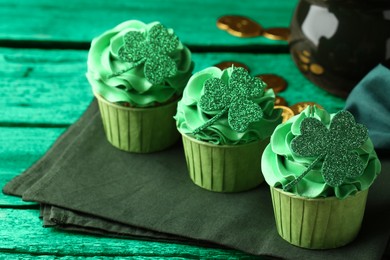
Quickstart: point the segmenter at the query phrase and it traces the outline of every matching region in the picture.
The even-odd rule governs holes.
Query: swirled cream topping
[[[100,95],[110,102],[127,102],[136,107],[146,107],[167,102],[176,97],[181,95],[186,84],[191,75],[194,67],[189,49],[183,45],[174,34],[173,29],[167,29],[157,22],[146,24],[136,20],[131,20],[122,23],[93,39],[88,55],[88,68],[87,77],[95,93]]]
[[[229,68],[222,71],[218,68],[214,67],[210,67],[194,74],[190,79],[183,93],[183,97],[179,102],[175,118],[177,122],[177,127],[180,132],[194,137],[199,140],[205,141],[213,144],[228,145],[244,144],[268,138],[272,133],[275,128],[282,120],[280,110],[274,108],[274,104],[275,96],[273,90],[253,89],[250,88],[251,84],[266,84],[257,82],[245,72],[239,69]],[[235,88],[245,80],[249,81],[249,89],[236,90]],[[202,109],[202,101],[209,104],[203,105],[206,109]],[[217,87],[220,89],[213,92],[213,87]],[[241,119],[245,119],[246,123],[242,124]],[[226,88],[226,92],[221,91],[222,88]],[[249,114],[254,115],[247,120]]]
[[[310,117],[317,119],[329,129],[332,120],[336,114],[330,114],[324,110],[313,107],[309,107],[301,113],[291,118],[286,122],[277,127],[271,137],[270,143],[266,148],[262,157],[262,172],[267,183],[271,186],[283,189],[292,181],[296,179],[311,166],[317,158],[313,157],[298,155],[292,148],[292,143],[294,138],[301,135],[301,124],[304,119]],[[365,190],[369,188],[381,170],[381,165],[371,141],[368,137],[364,143],[352,151],[347,151],[358,155],[361,161],[363,171],[357,176],[347,176],[340,185],[329,185],[329,180],[324,179],[323,170],[324,159],[318,162],[316,167],[314,167],[295,185],[288,191],[297,195],[310,198],[327,197],[335,196],[340,199],[343,199],[354,194],[358,191]],[[309,144],[307,149],[314,149]],[[349,168],[354,166],[356,165],[350,165]],[[312,137],[315,134],[311,133]]]

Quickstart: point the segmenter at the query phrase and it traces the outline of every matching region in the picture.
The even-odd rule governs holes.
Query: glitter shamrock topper
[[[324,179],[327,184],[333,187],[337,187],[341,185],[346,178],[355,178],[363,174],[364,166],[362,161],[354,150],[362,146],[368,138],[368,131],[365,126],[356,123],[352,114],[347,111],[339,111],[332,119],[329,129],[319,120],[312,117],[308,117],[302,120],[300,127],[301,135],[296,136],[291,143],[291,148],[294,153],[301,156],[312,157],[317,157],[312,163],[298,178],[287,184],[284,188],[285,191],[290,190],[292,186],[297,184],[317,163],[323,159],[323,163],[321,171]]]
[[[144,73],[146,78],[153,84],[160,84],[167,78],[174,76],[177,71],[176,62],[168,55],[176,49],[179,44],[179,40],[177,36],[171,33],[161,24],[156,24],[150,29],[148,33],[144,33],[139,31],[130,31],[124,35],[124,45],[119,50],[119,57],[122,61],[131,63],[130,67],[111,75],[111,77],[120,75],[144,63]]]
[[[212,124],[228,111],[228,123],[232,129],[238,132],[244,132],[250,123],[260,120],[263,116],[263,112],[260,106],[252,100],[263,95],[266,84],[258,78],[251,77],[244,68],[238,67],[240,68],[233,68],[230,79],[228,84],[218,78],[212,78],[205,81],[204,88],[204,93],[201,97],[199,104],[201,109],[205,112],[211,113],[219,111],[217,114],[201,126],[194,130],[193,134],[196,134],[203,130]]]

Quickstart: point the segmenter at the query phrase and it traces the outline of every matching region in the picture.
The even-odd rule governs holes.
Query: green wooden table
[[[91,38],[125,20],[138,19],[147,22],[158,20],[167,26],[172,27],[180,38],[194,52],[195,72],[224,60],[240,61],[248,65],[252,74],[271,73],[283,75],[290,87],[280,95],[291,104],[301,101],[317,101],[332,113],[344,107],[344,100],[333,97],[315,86],[302,76],[291,60],[286,42],[269,40],[262,37],[242,39],[234,37],[216,27],[216,19],[222,15],[235,14],[248,16],[267,27],[288,27],[297,0],[243,0],[237,1],[215,0],[174,0],[168,1],[146,0],[141,1],[67,0],[50,1],[46,0],[0,0],[0,187],[29,167],[44,154],[61,134],[80,117],[92,99],[92,92],[85,77],[87,52]],[[187,245],[101,237],[59,231],[55,229],[43,228],[39,216],[38,205],[21,201],[17,198],[0,194],[0,259],[24,259],[38,256],[42,259],[88,257],[94,258],[109,257],[131,258],[162,257],[205,258],[239,258],[249,256],[237,251],[205,248]]]

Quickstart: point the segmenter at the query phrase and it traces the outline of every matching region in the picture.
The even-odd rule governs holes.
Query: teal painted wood
[[[134,260],[142,260],[149,259],[153,260],[180,259],[186,259],[182,257],[167,257],[145,256],[130,256],[126,257],[122,256],[118,257],[114,256],[110,257],[111,256],[104,256],[104,259],[100,256],[84,257],[86,256],[67,256],[45,255],[41,255],[21,254],[3,253],[5,254],[0,254],[0,258],[8,260],[22,260],[20,259],[27,260],[31,259],[48,260],[54,260],[52,259],[59,260],[103,260],[101,259],[108,260],[120,260],[124,259],[125,260],[129,259]],[[230,259],[242,259],[242,257],[237,258],[233,257],[229,258]]]
[[[45,153],[64,130],[64,128],[36,128],[0,127],[0,174],[13,174],[22,172],[29,167]]]
[[[298,0],[281,0],[277,1],[261,0],[254,1],[250,0],[231,1],[217,0],[176,0],[164,1],[154,0],[130,1],[112,0],[108,2],[104,0],[62,0],[56,1],[44,0],[28,1],[0,0],[0,43],[9,40],[39,41],[84,42],[90,42],[92,38],[126,20],[137,19],[145,22],[160,21],[167,26],[173,28],[184,43],[194,46],[223,46],[227,47],[257,45],[267,46],[286,46],[285,42],[268,40],[262,37],[248,39],[236,38],[216,28],[216,20],[221,16],[229,14],[245,15],[260,23],[265,27],[288,27],[295,7]]]
[[[1,48],[0,53],[0,126],[16,125],[29,126],[33,125],[44,126],[52,125],[62,127],[73,123],[80,116],[92,99],[91,89],[85,77],[87,51],[61,50],[13,49]],[[223,53],[193,53],[195,64],[195,72],[225,60],[233,60],[242,62],[248,65],[253,76],[262,73],[273,73],[283,76],[288,82],[289,86],[287,90],[280,94],[291,104],[301,101],[313,101],[322,105],[332,113],[344,107],[344,100],[335,97],[316,87],[301,74],[292,61],[289,54],[284,53],[280,54]]]
[[[28,168],[44,155],[44,154],[65,129],[66,128],[42,128],[8,127],[1,127],[0,131],[0,189],[14,177],[18,175]],[[30,205],[32,203],[22,201],[21,199],[5,195],[0,192],[0,207],[9,207]]]
[[[69,124],[79,117],[83,111],[90,102],[92,98],[92,94],[84,75],[86,71],[86,51],[38,50],[10,49],[0,49],[0,89],[1,93],[0,102],[0,116],[2,125],[17,123],[26,124]]]
[[[11,173],[9,174],[5,173],[1,173],[0,176],[0,211],[1,213],[1,208],[24,208],[28,207],[29,208],[33,206],[31,205],[37,205],[36,203],[32,202],[28,202],[22,201],[20,197],[10,196],[6,195],[1,192],[2,187],[17,175]]]
[[[39,212],[35,210],[0,209],[0,258],[3,259],[1,254],[17,256],[25,256],[30,254],[38,256],[42,255],[45,257],[49,256],[88,257],[133,257],[144,258],[151,257],[188,258],[239,259],[250,256],[237,251],[231,250],[212,249],[194,246],[177,244],[112,238],[64,232],[48,228],[43,228],[39,217]]]

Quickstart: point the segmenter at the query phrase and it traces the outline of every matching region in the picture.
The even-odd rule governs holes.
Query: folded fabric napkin
[[[390,150],[390,68],[390,59],[384,65],[380,64],[367,74],[353,90],[348,97],[345,108],[354,114],[356,121],[365,124],[369,130],[370,137],[376,149]],[[389,67],[383,66],[388,65]]]
[[[263,255],[293,259],[381,259],[390,236],[390,190],[387,185],[390,181],[390,158],[382,160],[383,172],[370,190],[364,221],[360,234],[354,242],[341,248],[323,251],[302,249],[289,244],[279,237],[276,230],[269,187],[264,183],[259,187],[250,191],[233,194],[226,194],[210,192],[200,188],[193,184],[188,176],[183,150],[180,143],[165,151],[151,154],[134,154],[120,151],[106,141],[96,101],[94,101],[79,121],[72,126],[58,140],[43,158],[21,175],[14,179],[4,187],[3,192],[23,197],[23,199],[43,203],[41,212],[45,225],[80,231],[114,236],[184,242],[194,244],[219,245],[240,250],[255,255]]]

